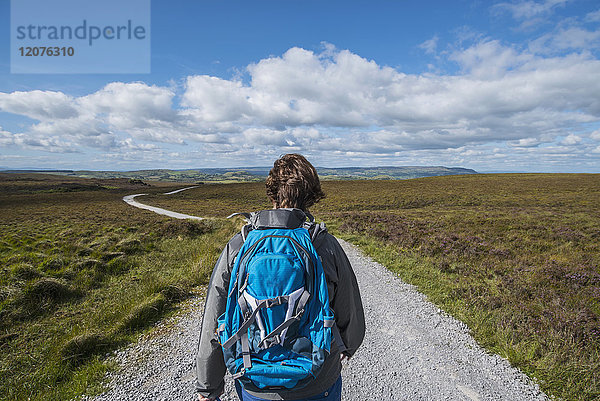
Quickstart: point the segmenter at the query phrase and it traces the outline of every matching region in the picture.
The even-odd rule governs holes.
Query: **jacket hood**
[[[314,220],[314,218],[300,209],[292,208],[281,208],[277,209],[270,209],[252,213],[250,216],[250,222],[254,228],[299,228],[304,224],[308,216],[310,220]]]

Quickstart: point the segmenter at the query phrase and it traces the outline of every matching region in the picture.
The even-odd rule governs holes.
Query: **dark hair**
[[[266,181],[266,189],[267,195],[277,208],[297,208],[307,211],[307,209],[325,197],[325,193],[322,191],[319,178],[316,170],[312,164],[303,156],[299,154],[286,154],[275,161],[273,167],[270,171]]]

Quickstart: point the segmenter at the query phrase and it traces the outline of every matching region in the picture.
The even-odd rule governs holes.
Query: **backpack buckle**
[[[278,296],[278,297],[265,300],[265,307],[267,308],[271,308],[271,307],[280,305],[288,301],[289,297],[287,296]]]
[[[282,335],[278,334],[270,338],[267,338],[260,343],[259,345],[262,349],[266,349],[272,346],[272,345],[281,344],[281,336]]]
[[[244,376],[246,370],[243,366],[240,371],[237,373],[232,375],[232,378],[235,380],[243,376]]]

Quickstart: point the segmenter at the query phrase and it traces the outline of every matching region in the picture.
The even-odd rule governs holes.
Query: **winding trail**
[[[127,195],[122,198],[125,202],[132,206],[154,212],[158,214],[164,215],[178,219],[189,219],[202,220],[205,218],[175,212],[164,209],[157,207],[147,205],[139,202],[135,200],[135,197],[147,195],[149,194],[134,194],[132,195]],[[178,193],[187,190],[192,189],[198,186],[192,186],[165,193],[162,195],[170,195]]]
[[[539,401],[548,399],[530,379],[499,356],[488,353],[477,344],[464,324],[442,312],[412,286],[405,283],[384,267],[363,254],[355,247],[344,241],[340,241],[356,273],[365,309],[367,332],[363,345],[352,359],[343,365],[343,400],[386,400],[435,401],[439,400],[490,401]],[[112,389],[92,400],[194,400],[194,358],[203,310],[203,299],[197,298],[190,301],[179,316],[159,325],[159,330],[125,349],[117,352],[113,358],[123,369],[110,375]],[[231,382],[227,375],[225,395],[221,396],[222,401],[236,400]]]

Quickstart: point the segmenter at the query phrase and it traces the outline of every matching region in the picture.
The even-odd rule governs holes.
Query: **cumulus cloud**
[[[504,46],[497,40],[489,40],[480,42],[468,48],[453,52],[450,58],[458,63],[464,70],[474,76],[481,77],[497,77],[501,76],[507,72],[525,64],[527,62],[532,60],[532,55],[525,53],[521,53],[510,47]]]
[[[541,54],[550,54],[574,50],[591,50],[600,48],[600,30],[591,31],[577,26],[562,28],[558,29],[554,32],[546,34],[532,41],[529,45],[529,49],[533,52]]]
[[[40,150],[53,153],[75,153],[79,152],[75,144],[70,143],[56,137],[38,137],[22,134],[15,134],[4,131],[0,131],[0,144],[4,147],[16,146],[28,150]]]
[[[0,109],[6,112],[23,115],[36,120],[57,119],[69,118],[75,116],[79,113],[73,103],[73,98],[61,92],[34,90],[29,92],[19,91],[8,93],[4,93],[0,92]]]
[[[408,75],[365,59],[346,50],[339,51],[328,57],[304,49],[292,48],[280,57],[270,57],[248,67],[250,84],[203,77],[190,77],[183,96],[186,111],[203,123],[233,121],[248,128],[282,131],[287,128],[306,126],[324,130],[346,128],[346,135],[368,136],[374,140],[382,129],[395,134],[387,144],[414,147],[434,147],[461,146],[465,143],[493,140],[520,139],[580,122],[592,121],[598,117],[599,106],[596,94],[600,86],[597,60],[577,55],[571,57],[543,59],[503,46],[498,41],[486,41],[454,53],[453,58],[462,64],[465,73],[461,76]],[[287,143],[280,134],[274,133],[270,140],[279,142],[282,146]],[[229,104],[222,99],[233,99]]]
[[[585,16],[585,21],[588,22],[600,22],[600,9],[589,13]]]
[[[573,134],[569,134],[568,136],[563,139],[560,143],[560,144],[568,146],[573,145],[579,144],[582,140],[582,138],[578,136]]]
[[[171,142],[177,135],[173,135],[174,123],[178,118],[177,111],[172,108],[172,99],[176,94],[170,89],[138,82],[130,83],[114,82],[91,94],[75,98],[60,92],[34,90],[29,92],[0,93],[0,110],[28,117],[38,121],[29,127],[28,132],[19,134],[28,140],[14,142],[24,146],[31,141],[42,144],[50,138],[59,137],[68,141],[69,146],[78,145],[101,149],[110,149],[119,147],[122,143],[115,132],[125,132],[135,137],[157,141]],[[54,152],[59,143],[49,144],[47,150]],[[161,136],[161,130],[166,130],[169,134]],[[175,142],[182,143],[181,139],[175,138]]]
[[[239,121],[244,119],[244,116],[251,114],[251,108],[248,100],[249,94],[249,88],[243,87],[242,83],[238,81],[231,81],[205,75],[199,76],[191,76],[187,78],[185,91],[182,98],[182,106],[187,107],[191,114],[197,116],[200,120],[209,122],[230,121]]]
[[[469,46],[455,50],[447,57],[459,65],[461,72],[455,75],[433,74],[410,74],[327,44],[320,53],[293,46],[282,55],[269,57],[246,66],[247,79],[195,75],[187,77],[182,84],[165,87],[138,82],[113,82],[90,94],[76,98],[61,92],[40,91],[0,93],[0,110],[37,120],[20,133],[1,132],[1,144],[54,151],[88,148],[99,149],[114,158],[121,154],[125,160],[146,160],[159,155],[167,160],[177,153],[199,158],[205,162],[218,155],[256,163],[289,151],[301,151],[341,163],[345,160],[401,163],[405,155],[440,164],[440,157],[458,164],[468,160],[475,161],[512,160],[515,155],[528,155],[534,152],[553,160],[583,149],[588,137],[599,141],[597,132],[585,134],[585,127],[600,121],[600,61],[584,51],[552,56],[518,48],[490,39],[482,39]],[[437,41],[435,37],[420,47],[434,51]],[[182,151],[166,152],[174,147]]]
[[[160,87],[139,82],[130,83],[112,82],[93,94],[79,98],[77,102],[81,109],[88,113],[96,115],[104,115],[106,123],[115,129],[124,130],[135,128],[143,128],[168,123],[174,120],[176,114],[172,108],[172,99],[176,94],[168,88]]]
[[[509,143],[511,146],[516,147],[534,147],[538,146],[541,142],[538,138],[524,138],[517,141],[513,141]]]

